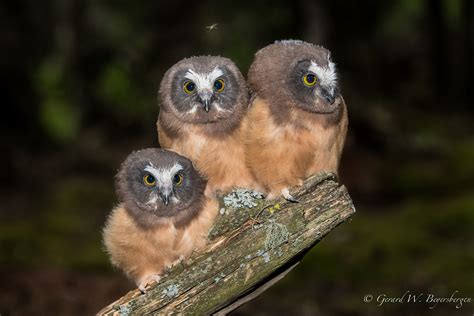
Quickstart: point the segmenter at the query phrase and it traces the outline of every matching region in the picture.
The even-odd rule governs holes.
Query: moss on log
[[[231,193],[220,200],[221,210],[216,224],[210,233],[210,242],[204,250],[195,254],[189,259],[171,268],[158,284],[153,284],[144,295],[137,290],[131,291],[100,311],[99,315],[188,314],[210,314],[221,311],[241,297],[264,284],[295,263],[313,246],[334,228],[352,215],[355,211],[352,201],[345,187],[337,183],[334,174],[320,174],[312,177],[306,181],[302,187],[291,191],[292,195],[298,199],[300,203],[290,203],[283,200],[267,201],[259,198],[251,192],[241,190]]]

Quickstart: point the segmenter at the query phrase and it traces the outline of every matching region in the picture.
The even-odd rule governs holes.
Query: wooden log
[[[224,315],[260,293],[280,278],[299,261],[304,254],[335,227],[349,218],[355,211],[352,201],[345,187],[337,183],[335,175],[323,173],[309,178],[301,188],[291,190],[291,194],[298,199],[300,203],[290,203],[284,200],[267,201],[257,197],[255,193],[244,190],[238,190],[220,198],[220,214],[216,223],[209,235],[210,241],[206,248],[189,259],[171,268],[158,284],[153,284],[144,295],[137,290],[131,291],[100,311],[98,315],[188,314],[215,314]]]

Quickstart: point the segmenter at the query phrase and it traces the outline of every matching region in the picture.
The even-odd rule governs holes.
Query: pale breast
[[[199,160],[203,150],[206,144],[206,138],[197,128],[193,127],[187,127],[183,130],[183,134],[178,138],[173,140],[169,147],[172,150],[189,158],[194,161]]]

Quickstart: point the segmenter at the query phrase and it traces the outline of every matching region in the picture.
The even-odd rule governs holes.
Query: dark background
[[[351,221],[340,226],[309,253],[300,265],[281,282],[256,300],[236,311],[235,315],[268,314],[327,315],[472,315],[474,302],[457,309],[451,304],[439,304],[434,310],[425,304],[386,304],[379,306],[362,302],[365,294],[399,296],[407,291],[448,297],[457,290],[457,297],[474,297],[474,169],[473,80],[474,2],[469,0],[437,1],[233,1],[162,1],[86,0],[2,1],[0,7],[1,130],[0,223],[0,314],[87,315],[95,312],[133,287],[120,272],[112,269],[101,247],[100,229],[115,202],[113,177],[121,161],[134,149],[157,146],[155,123],[158,112],[156,92],[163,73],[178,60],[191,55],[207,54],[227,56],[233,59],[245,75],[256,50],[278,39],[297,38],[323,45],[331,50],[341,78],[341,89],[349,108],[350,128],[342,161],[341,178],[353,197],[358,212]],[[205,27],[218,22],[218,28],[210,31]]]

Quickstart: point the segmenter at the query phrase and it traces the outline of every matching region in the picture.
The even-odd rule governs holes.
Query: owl
[[[243,142],[243,122],[248,108],[249,94],[245,80],[235,64],[230,59],[214,56],[200,56],[183,59],[170,68],[163,77],[159,91],[160,110],[157,125],[159,142],[162,148],[171,149],[192,159],[196,166],[208,179],[207,195],[212,195],[217,191],[226,192],[235,187],[250,188],[255,188],[256,183],[245,164]]]
[[[158,282],[165,269],[206,244],[208,232],[213,223],[218,211],[218,202],[204,195],[206,181],[194,168],[190,160],[171,151],[153,148],[133,152],[123,163],[116,177],[116,190],[120,204],[112,210],[103,230],[103,242],[113,264],[123,270],[128,277],[134,280],[139,289],[144,293],[147,285],[153,281]]]
[[[289,40],[276,42],[263,48],[256,53],[248,74],[248,82],[252,95],[244,132],[245,160],[252,174],[269,198],[283,195],[288,201],[296,201],[289,193],[289,187],[301,185],[306,178],[320,171],[331,171],[337,173],[338,166],[346,135],[348,122],[346,105],[338,89],[336,70],[329,51],[325,48],[301,41]]]

